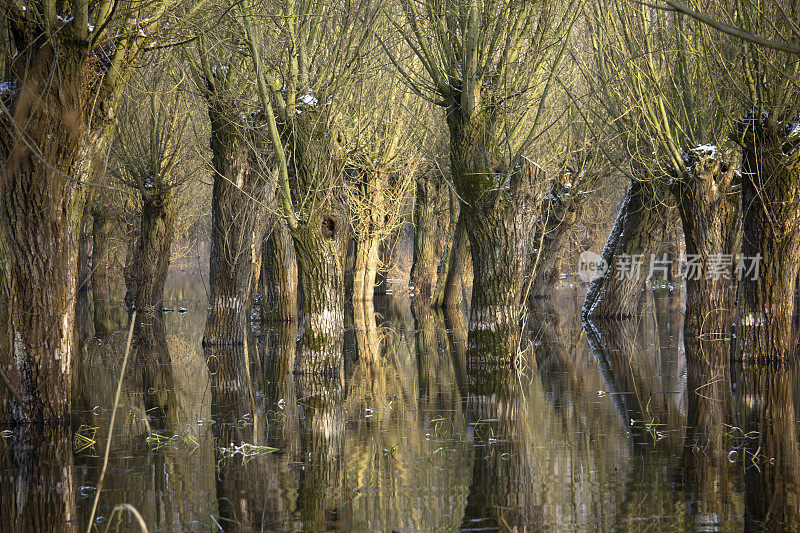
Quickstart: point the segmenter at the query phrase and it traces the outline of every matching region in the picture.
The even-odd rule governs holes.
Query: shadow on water
[[[673,296],[657,293],[637,319],[586,325],[579,319],[579,298],[565,293],[554,302],[536,301],[526,320],[523,355],[514,367],[470,365],[467,326],[461,311],[444,313],[398,298],[348,309],[346,334],[331,345],[308,347],[296,324],[265,325],[247,334],[243,346],[201,347],[206,306],[203,297],[184,286],[170,308],[186,307],[186,313],[168,312],[138,324],[112,441],[109,466],[98,510],[98,527],[104,530],[114,506],[125,501],[140,510],[151,531],[372,530],[632,530],[684,531],[798,530],[800,502],[800,451],[797,434],[799,377],[796,369],[754,371],[726,365],[728,343],[682,338],[682,320]],[[77,363],[72,428],[17,427],[5,430],[0,441],[0,530],[84,530],[100,469],[124,346],[125,322],[119,317],[116,330],[106,340],[87,339]],[[114,516],[111,530],[136,531],[131,518]]]

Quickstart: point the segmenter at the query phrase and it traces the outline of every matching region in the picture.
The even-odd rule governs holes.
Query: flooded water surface
[[[198,292],[174,293],[163,322],[144,324],[145,334],[137,334],[124,380],[96,522],[99,530],[137,531],[134,517],[116,505],[126,503],[136,507],[150,531],[259,531],[263,530],[454,531],[528,530],[739,531],[746,529],[795,530],[798,526],[800,459],[797,435],[796,370],[753,371],[713,365],[726,342],[684,340],[677,296],[660,290],[647,303],[644,314],[631,320],[585,327],[578,314],[581,295],[567,289],[553,302],[542,302],[527,316],[524,352],[515,365],[471,366],[464,315],[417,308],[403,298],[349,310],[341,360],[329,372],[298,373],[297,359],[308,356],[297,344],[298,326],[287,324],[263,325],[251,333],[245,346],[202,348],[206,303]],[[126,325],[122,310],[117,333],[106,341],[91,340],[81,353],[74,385],[74,424],[67,430],[46,430],[45,441],[31,442],[17,429],[0,438],[4,502],[13,502],[14,512],[41,512],[42,529],[84,528],[96,493],[125,345]],[[27,484],[42,484],[37,501],[19,496]],[[698,369],[686,364],[689,351],[697,350],[690,361],[709,361]]]

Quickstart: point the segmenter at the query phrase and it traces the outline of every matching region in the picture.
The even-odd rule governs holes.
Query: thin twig
[[[122,503],[115,506],[110,516],[106,527],[103,533],[108,533],[111,525],[111,519],[117,512],[121,511],[126,510],[133,515],[137,522],[140,528],[144,533],[148,533],[148,529],[145,522],[143,518],[139,512],[135,507],[130,504],[126,503]]]
[[[136,320],[136,313],[135,309],[131,317],[130,327],[128,332],[126,346],[121,370],[116,392],[110,423],[104,455],[103,463],[97,485],[93,505],[87,525],[86,533],[90,533],[98,505],[100,493],[102,489],[108,462],[116,414],[124,376],[131,345],[133,332]],[[114,508],[115,512],[120,506]],[[130,505],[128,510],[133,509]],[[122,504],[123,507],[129,504]],[[135,515],[139,514],[136,511]]]

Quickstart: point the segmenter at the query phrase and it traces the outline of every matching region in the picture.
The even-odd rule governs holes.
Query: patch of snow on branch
[[[708,156],[712,158],[716,158],[717,150],[717,146],[710,143],[698,146],[692,149],[692,152],[699,156]]]
[[[317,105],[318,103],[318,99],[309,94],[305,94],[299,98],[299,101],[304,104],[312,107]]]

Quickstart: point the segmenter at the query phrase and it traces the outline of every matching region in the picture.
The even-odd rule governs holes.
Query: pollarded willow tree
[[[174,66],[167,61],[153,61],[149,66],[149,73],[131,84],[135,91],[123,100],[110,162],[111,170],[118,182],[134,191],[136,209],[129,248],[132,253],[126,259],[125,273],[126,286],[125,301],[128,307],[136,309],[139,321],[150,321],[162,312],[163,292],[169,266],[176,219],[181,189],[187,180],[186,169],[190,149],[184,137],[190,119],[181,79],[175,76]],[[141,105],[142,96],[148,99],[148,105]]]
[[[419,136],[420,101],[412,96],[400,81],[385,71],[378,72],[373,68],[358,69],[358,88],[348,103],[348,111],[343,118],[343,129],[347,144],[347,159],[344,183],[345,199],[352,236],[355,242],[353,292],[353,301],[372,301],[380,262],[379,253],[381,245],[397,232],[405,220],[405,205],[421,162],[420,146],[424,141],[424,128]]]
[[[378,11],[372,3],[366,0],[351,2],[330,2],[318,0],[298,0],[286,2],[257,4],[245,3],[236,11],[243,26],[243,37],[248,47],[260,105],[265,115],[278,168],[281,212],[289,227],[299,267],[299,278],[303,300],[304,343],[312,350],[338,345],[342,338],[344,322],[344,261],[348,230],[342,184],[346,158],[346,144],[339,122],[354,88],[352,83],[360,55],[365,52]]]
[[[455,228],[455,221],[450,225],[450,205],[449,201],[450,191],[440,170],[434,165],[427,164],[422,166],[416,178],[413,221],[414,225],[414,249],[412,269],[410,273],[410,283],[413,287],[415,302],[430,302],[435,295],[437,284],[444,280],[439,278],[440,270],[445,278],[449,261],[447,256]],[[444,247],[439,255],[440,231],[443,225],[446,229]]]
[[[240,38],[242,29],[236,18],[230,16],[231,6],[215,6],[223,23],[217,27],[214,43],[204,35],[198,39],[195,54],[187,54],[187,59],[201,96],[205,101],[210,119],[212,160],[210,165],[213,177],[209,308],[203,342],[208,345],[238,345],[245,342],[245,330],[261,266],[262,241],[267,229],[277,182],[264,113],[257,109],[250,65]]]
[[[3,258],[0,323],[0,364],[4,385],[0,389],[3,417],[15,420],[65,419],[69,412],[75,312],[73,295],[76,291],[79,224],[96,160],[103,160],[111,136],[116,107],[133,63],[152,46],[169,35],[178,40],[187,20],[203,7],[203,0],[184,4],[179,0],[157,0],[153,2],[125,2],[76,0],[72,2],[3,0],[1,10],[5,34],[10,38],[4,41],[9,77],[0,84],[0,159],[1,188],[0,237]]]
[[[563,57],[578,10],[578,0],[554,1],[445,0],[441,1],[405,0],[388,13],[398,30],[421,63],[426,77],[418,76],[401,57],[392,57],[395,66],[415,92],[442,107],[445,111],[450,140],[451,177],[461,200],[460,214],[470,243],[474,274],[470,319],[472,338],[499,354],[508,354],[516,342],[524,273],[532,243],[531,235],[546,181],[545,173],[525,158],[545,128],[549,94],[556,86],[553,81]]]
[[[723,76],[723,81],[732,87],[733,99],[728,104],[737,121],[736,139],[742,150],[742,239],[741,256],[750,263],[740,284],[737,311],[736,357],[751,363],[786,360],[795,355],[797,336],[792,317],[796,307],[796,281],[800,266],[800,130],[798,123],[800,107],[800,11],[794,0],[719,0],[703,5],[702,13],[679,1],[667,0],[667,5],[706,24],[705,29],[718,44],[718,53],[712,57]],[[735,58],[737,68],[730,68],[729,59]]]
[[[591,58],[587,71],[591,89],[599,99],[591,117],[597,123],[612,125],[609,133],[621,141],[624,150],[604,150],[632,181],[606,249],[607,275],[594,282],[583,311],[592,317],[631,313],[639,299],[642,282],[651,272],[651,258],[663,242],[664,228],[673,218],[672,200],[664,194],[669,191],[679,212],[691,267],[687,269],[686,332],[690,335],[727,333],[732,312],[735,247],[738,238],[739,190],[736,175],[739,160],[735,146],[729,139],[732,125],[724,103],[730,94],[712,58],[715,46],[703,30],[685,20],[684,16],[621,0],[611,0],[595,3],[587,23],[591,29]],[[636,277],[632,263],[639,253],[642,264]],[[616,280],[624,274],[628,279]]]
[[[598,149],[594,134],[583,121],[569,117],[563,141],[567,149],[560,167],[550,179],[549,190],[542,205],[542,212],[535,228],[533,250],[527,266],[526,299],[551,298],[561,276],[563,264],[569,258],[575,244],[583,240],[582,235],[586,230],[578,221],[592,219],[591,213],[605,212],[605,194],[598,194],[608,187],[609,165]],[[573,111],[568,107],[568,118]]]

